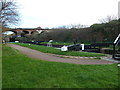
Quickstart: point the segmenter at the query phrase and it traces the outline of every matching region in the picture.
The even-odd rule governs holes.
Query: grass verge
[[[44,53],[49,53],[61,55],[72,56],[76,56],[89,57],[96,57],[105,56],[105,54],[95,53],[94,53],[89,52],[91,53],[87,52],[71,51],[68,51],[64,52],[59,49],[58,49],[51,47],[42,46],[30,44],[20,43],[15,43],[15,44],[26,47],[36,50],[40,51]]]
[[[34,59],[29,58],[16,50],[17,49],[14,49],[5,45],[3,45],[3,88],[118,88],[118,73],[117,64],[101,65],[80,65],[63,63],[55,62],[51,62]]]
[[[70,45],[74,43],[66,42],[68,43],[64,42],[52,42],[52,44],[57,45]],[[41,44],[47,44],[49,42],[41,42]]]

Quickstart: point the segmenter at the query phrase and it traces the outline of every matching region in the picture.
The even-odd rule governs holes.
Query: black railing
[[[120,33],[117,38],[115,40],[113,46],[113,54],[112,58],[115,59],[116,53],[116,48],[120,43]]]

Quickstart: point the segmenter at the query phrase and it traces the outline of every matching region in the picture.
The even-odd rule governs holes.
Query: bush
[[[25,42],[29,40],[28,38],[24,37],[18,37],[14,39],[17,41],[24,42]]]

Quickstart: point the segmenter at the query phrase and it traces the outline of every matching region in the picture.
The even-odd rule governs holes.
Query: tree
[[[51,28],[53,29],[75,29],[86,28],[87,26],[87,25],[75,24],[71,24],[67,25],[64,25],[56,27]]]
[[[71,24],[68,26],[72,29],[78,29],[87,27],[87,25],[75,24]]]
[[[102,39],[100,40],[104,39],[102,40],[113,41],[115,39],[120,32],[119,27],[120,27],[120,23],[119,20],[115,20],[109,19],[109,22],[106,23],[96,24],[91,25],[90,27],[92,30],[91,34],[92,32],[95,39],[99,38],[98,37]]]
[[[18,14],[16,2],[13,0],[0,0],[0,23],[2,23],[2,26],[5,27],[11,27],[9,26],[18,24],[18,22],[20,19],[19,18],[19,14]]]
[[[108,15],[106,18],[99,20],[101,23],[107,23],[113,20],[117,20],[117,16],[113,15]]]

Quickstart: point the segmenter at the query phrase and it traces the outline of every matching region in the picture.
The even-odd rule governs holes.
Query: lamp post
[[[120,0],[118,3],[118,19],[120,19]]]

